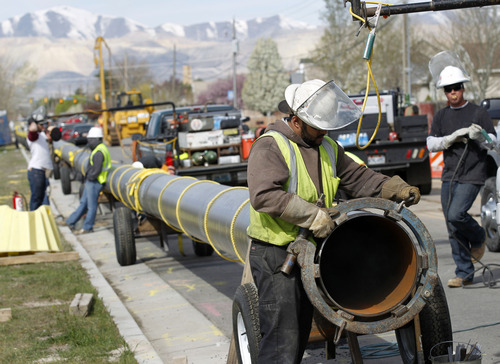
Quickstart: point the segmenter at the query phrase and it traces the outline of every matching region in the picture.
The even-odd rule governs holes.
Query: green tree
[[[269,38],[260,38],[257,42],[255,47],[247,63],[248,73],[245,80],[242,91],[242,99],[246,108],[261,112],[267,115],[277,110],[278,103],[284,98],[283,94],[284,90],[289,83],[289,76],[285,71],[275,42]]]

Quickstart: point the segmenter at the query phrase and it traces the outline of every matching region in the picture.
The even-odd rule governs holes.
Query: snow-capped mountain
[[[88,11],[68,6],[59,6],[21,15],[0,22],[0,57],[4,56],[19,66],[26,62],[36,68],[38,78],[36,96],[48,96],[65,94],[78,88],[87,89],[96,82],[94,58],[94,46],[97,37],[102,36],[110,50],[114,62],[125,56],[148,63],[156,81],[160,82],[172,76],[174,64],[177,77],[181,77],[184,64],[191,67],[193,79],[210,81],[231,76],[233,49],[233,22],[209,22],[185,26],[167,23],[151,28],[127,18],[93,14]],[[239,73],[246,73],[246,62],[258,38],[270,37],[275,40],[282,55],[285,69],[292,71],[298,67],[300,59],[308,57],[322,33],[323,29],[277,15],[266,18],[259,18],[247,21],[236,20],[234,24],[235,33],[239,43],[237,60]]]
[[[92,40],[99,36],[106,38],[121,38],[135,33],[144,32],[153,37],[167,35],[201,41],[227,41],[232,38],[233,26],[232,22],[209,22],[186,26],[166,23],[153,28],[149,28],[133,20],[122,17],[113,17],[94,14],[88,11],[68,6],[59,6],[48,9],[37,11],[14,17],[0,22],[0,37],[35,37],[66,38],[78,40]],[[277,14],[276,16],[245,21],[235,21],[236,35],[238,39],[250,39],[265,36],[275,36],[285,31],[302,30],[310,30],[316,28],[305,23],[288,19]]]

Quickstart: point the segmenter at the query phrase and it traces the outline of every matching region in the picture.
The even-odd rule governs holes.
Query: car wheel
[[[193,248],[196,255],[201,257],[206,256],[210,256],[213,254],[214,250],[210,244],[194,241],[193,242]]]
[[[431,363],[430,356],[430,350],[437,344],[447,341],[452,341],[452,331],[451,320],[444,290],[439,278],[432,295],[429,299],[419,315],[424,359],[426,363]],[[398,345],[401,357],[405,364],[417,364],[417,355],[415,329],[414,320],[402,327],[395,330]],[[432,353],[440,356],[440,353],[434,352]]]
[[[481,223],[486,233],[486,244],[489,250],[493,252],[500,252],[500,235],[497,222],[496,221],[497,206],[496,187],[496,177],[489,177],[486,181],[481,194]]]
[[[116,255],[118,263],[122,266],[134,265],[136,261],[136,254],[135,237],[133,229],[133,222],[131,210],[126,207],[119,207],[114,209],[113,218],[113,227],[114,231]]]
[[[257,363],[258,350],[261,337],[258,310],[258,292],[254,283],[246,283],[237,288],[233,302],[232,312],[233,334],[239,364],[252,364]]]
[[[69,166],[64,163],[63,164],[60,168],[60,177],[63,195],[64,194],[66,195],[71,194],[71,170]]]

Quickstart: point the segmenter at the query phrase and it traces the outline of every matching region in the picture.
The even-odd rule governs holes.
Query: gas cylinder
[[[12,201],[13,205],[13,209],[19,211],[24,211],[23,200],[22,195],[20,194],[16,191],[15,190],[13,196]]]

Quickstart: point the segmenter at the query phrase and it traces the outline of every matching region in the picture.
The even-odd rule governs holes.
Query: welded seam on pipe
[[[120,176],[117,183],[118,187],[118,193],[119,197],[118,200],[122,201],[124,205],[131,209],[135,209],[131,205],[127,204],[127,201],[123,198],[122,194],[122,190],[120,187],[122,178],[123,178],[128,171],[129,169],[134,168],[129,165],[127,168]],[[126,187],[125,188],[126,190]]]
[[[212,206],[219,197],[225,193],[236,189],[241,189],[241,187],[234,187],[219,192],[209,203],[207,206],[204,216],[204,227],[205,233],[207,237],[208,242],[216,252],[218,255],[227,260],[233,262],[238,262],[238,260],[232,259],[223,255],[215,246],[210,237],[208,229],[208,215],[210,210]],[[238,254],[236,251],[236,255],[238,256]]]
[[[90,156],[86,156],[84,160],[82,162],[80,168],[81,166],[81,173],[84,177],[85,175],[85,168],[86,160],[87,162],[90,158]]]
[[[183,179],[184,178],[195,179],[197,178],[191,177],[178,177],[171,180],[164,186],[159,195],[158,202],[158,208],[160,215],[167,226],[174,230],[174,231],[181,232],[182,234],[183,231],[177,228],[170,223],[164,215],[162,211],[162,206],[161,202],[162,200],[162,196],[164,192],[169,186],[171,184],[176,181]]]
[[[114,176],[118,171],[119,170],[123,168],[128,168],[128,166],[127,165],[123,165],[118,167],[112,172],[111,177],[108,178],[110,187],[110,190],[113,196],[118,200],[120,200],[120,199],[116,192],[114,191],[113,186],[113,180]],[[119,184],[117,183],[118,188],[119,188]]]
[[[141,170],[140,173],[135,180],[130,179],[129,185],[130,189],[129,193],[133,195],[134,200],[134,204],[137,212],[143,212],[139,199],[139,190],[142,183],[146,178],[152,175],[159,174],[169,174],[165,171],[160,169],[149,169],[145,170]]]
[[[131,200],[131,196],[133,196],[133,186],[131,186],[131,181],[140,175],[143,171],[141,170],[137,170],[129,177],[127,182],[125,185],[125,191],[127,200],[133,210],[138,211],[137,207],[135,204],[135,200]],[[132,167],[130,168],[134,168],[136,167]],[[129,170],[125,171],[128,172],[128,171]]]
[[[240,261],[241,262],[245,262],[245,260],[241,255],[236,246],[236,243],[234,234],[235,224],[238,217],[240,213],[243,209],[245,205],[249,203],[249,199],[247,199],[241,204],[234,215],[234,216],[231,222],[230,231],[231,242],[233,246],[233,249]],[[246,189],[245,187],[241,187],[242,189]]]
[[[205,243],[205,242],[199,239],[192,236],[188,233],[185,230],[180,219],[180,215],[179,214],[180,210],[179,206],[182,199],[182,198],[187,191],[187,190],[196,185],[202,183],[210,183],[219,184],[219,183],[214,181],[208,180],[202,180],[200,181],[194,182],[194,183],[186,187],[179,196],[176,206],[176,217],[179,224],[179,226],[186,235],[194,241]]]

